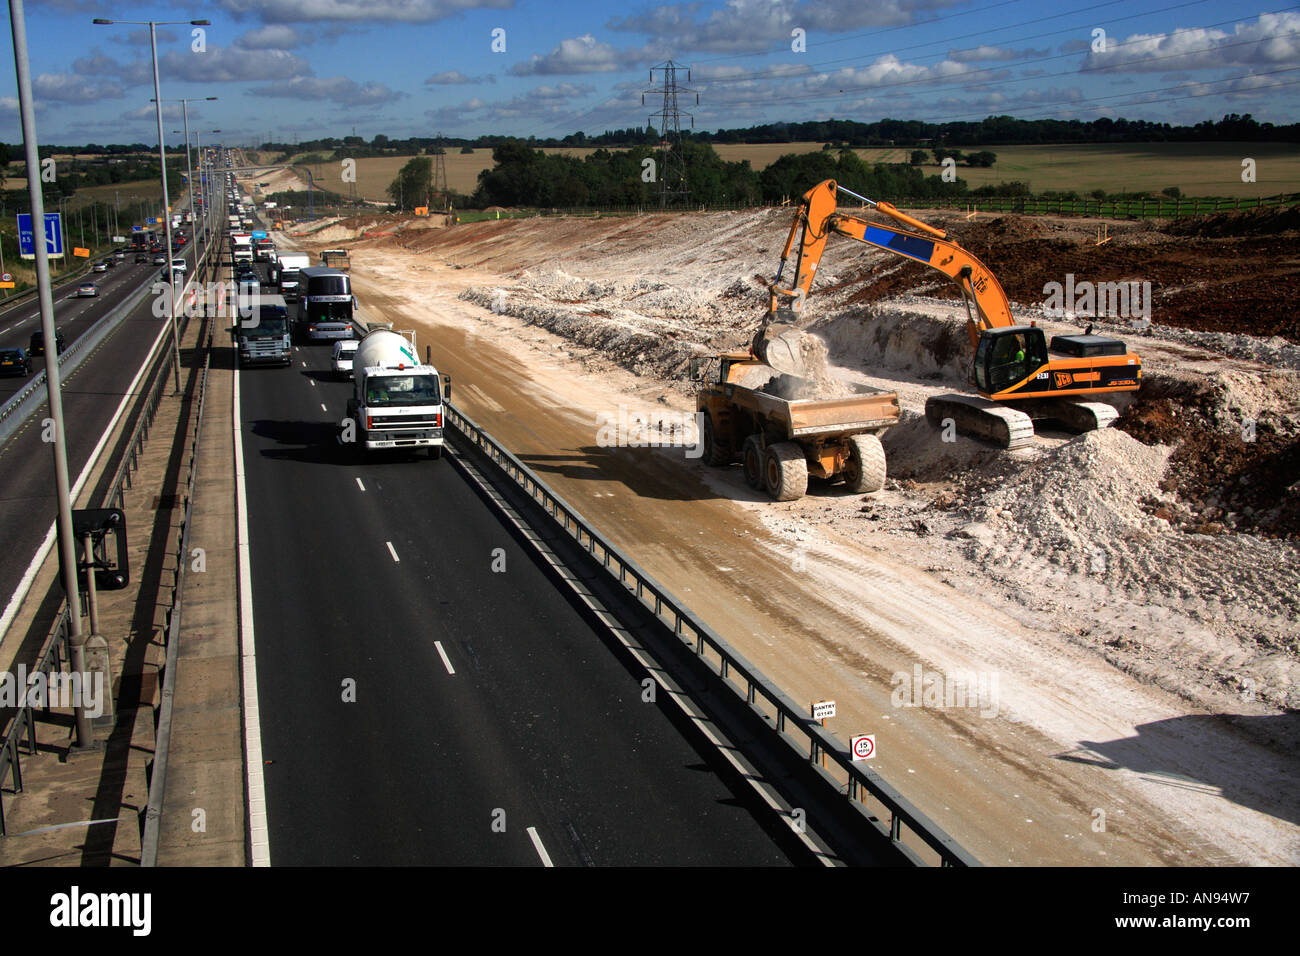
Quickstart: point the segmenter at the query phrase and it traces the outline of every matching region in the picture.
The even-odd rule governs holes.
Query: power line
[[[841,89],[833,93],[810,93],[778,99],[766,99],[760,105],[768,106],[783,103],[797,102],[802,104],[858,94],[897,89],[918,84],[927,85],[929,89],[942,89],[947,87],[971,85],[972,78],[1004,68],[990,67],[963,73],[949,81],[939,82],[933,77],[923,77],[889,83],[878,83]],[[1297,31],[1289,31],[1269,37],[1189,49],[1161,56],[1148,57],[1143,62],[1148,63],[1181,58],[1194,54],[1259,44],[1285,36],[1295,35]],[[1106,64],[1098,67],[1087,67],[1030,77],[1021,77],[981,82],[981,86],[1003,85],[1047,78],[1105,72],[1114,68],[1112,64]],[[1023,62],[1044,62],[1077,55],[1077,51],[1029,60]],[[1113,49],[1149,42],[1143,39],[1114,45]],[[1189,32],[1209,27],[1196,27],[1174,32]],[[1291,7],[1279,12],[1298,8]]]
[[[904,47],[892,47],[863,54],[831,60],[809,67],[809,71],[816,72],[831,64],[865,61],[877,56],[958,42],[958,38],[947,38]],[[1029,20],[1022,23],[992,28],[964,36],[967,40],[1017,27],[1067,16],[1121,3],[1128,3],[1132,0],[1108,0],[1102,3],[1076,10]],[[1109,23],[1117,23],[1205,3],[1211,0],[1188,0],[1183,2],[1154,10],[1111,19]],[[764,78],[788,78],[790,74],[782,72],[773,72],[768,74],[754,74],[743,77],[729,77],[704,80],[711,84],[741,82]],[[1021,43],[1077,31],[1086,27],[1079,25],[1068,27],[1035,35],[1014,37],[1014,42]],[[917,58],[922,60],[936,56],[946,56],[946,53],[932,54]],[[1233,18],[1211,26],[1235,22],[1240,18]],[[1022,62],[1035,62],[1031,59]]]

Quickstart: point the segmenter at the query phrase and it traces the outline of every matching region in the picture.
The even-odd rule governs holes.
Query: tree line
[[[834,148],[882,146],[944,148],[1039,144],[1255,141],[1300,142],[1300,124],[1276,125],[1236,113],[1188,126],[1106,117],[1090,120],[1021,120],[1008,115],[990,116],[976,122],[931,123],[915,120],[884,119],[868,123],[850,120],[783,122],[712,131],[682,131],[683,141],[713,144],[823,142]],[[294,144],[267,141],[258,149],[289,154],[315,153],[322,161],[385,155],[427,155],[439,148],[448,151],[496,147],[520,140],[508,136],[391,138],[381,134],[368,141],[359,136],[327,137]],[[659,145],[660,133],[652,126],[635,126],[589,134],[579,131],[560,137],[522,139],[533,148],[578,147],[630,148]]]

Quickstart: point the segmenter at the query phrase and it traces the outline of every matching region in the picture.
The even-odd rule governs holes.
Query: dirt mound
[[[1163,229],[1167,234],[1177,236],[1216,237],[1257,236],[1276,236],[1282,233],[1300,230],[1300,204],[1287,207],[1266,208],[1204,216],[1180,218],[1172,221]]]
[[[1121,417],[1116,426],[1143,442],[1173,445],[1170,473],[1161,487],[1175,496],[1167,502],[1148,502],[1148,510],[1183,530],[1213,535],[1237,530],[1271,537],[1300,538],[1300,421],[1295,404],[1300,388],[1300,375],[1279,372],[1257,378],[1221,373],[1208,379],[1190,380],[1153,375],[1139,397]]]
[[[1146,446],[1124,432],[1106,429],[1084,434],[1064,444],[1053,453],[1021,469],[985,496],[981,505],[971,510],[972,519],[1003,532],[997,536],[1004,540],[1022,542],[1027,550],[1077,573],[1088,573],[1109,543],[1160,532],[1164,523],[1144,510],[1141,503],[1159,493],[1171,449],[1166,446]]]

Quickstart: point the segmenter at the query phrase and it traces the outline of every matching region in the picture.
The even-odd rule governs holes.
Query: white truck
[[[300,276],[299,271],[310,266],[310,258],[307,254],[289,253],[279,254],[277,262],[271,267],[281,295],[289,302],[297,301],[300,296]]]
[[[251,233],[232,233],[230,239],[232,254],[232,262],[236,264],[242,261],[251,263],[253,259],[253,251]]]
[[[347,406],[348,417],[341,440],[346,445],[350,443],[361,453],[385,449],[427,448],[430,459],[440,458],[443,449],[444,401],[450,400],[450,376],[441,376],[435,367],[420,362],[417,355],[414,332],[399,332],[377,327],[369,331],[360,341],[352,361],[354,393]]]

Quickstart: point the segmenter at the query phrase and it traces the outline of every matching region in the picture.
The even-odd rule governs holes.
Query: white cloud
[[[425,79],[424,84],[429,86],[474,84],[484,82],[493,83],[497,82],[495,76],[490,74],[482,77],[472,77],[455,70],[451,70],[431,75]]]
[[[438,21],[475,9],[510,9],[515,0],[218,0],[218,6],[239,18],[255,15],[265,23],[301,23],[319,21],[377,22],[404,22],[413,23]]]
[[[581,36],[565,39],[546,55],[534,55],[526,61],[517,63],[508,71],[515,76],[541,75],[567,75],[617,71],[647,63],[647,56],[644,51],[633,49],[619,49],[596,39],[589,33]]]
[[[1256,22],[1237,24],[1232,33],[1197,28],[1163,34],[1135,34],[1118,43],[1111,43],[1104,53],[1089,52],[1082,69],[1097,72],[1164,72],[1216,69],[1244,66],[1293,65],[1300,61],[1300,13],[1261,14]]]
[[[33,97],[37,101],[91,102],[103,99],[118,98],[124,96],[124,88],[119,84],[111,81],[101,82],[90,82],[80,76],[65,74],[40,74],[32,80]]]
[[[269,86],[257,87],[247,91],[248,95],[273,98],[279,97],[309,100],[326,100],[349,106],[382,105],[404,98],[407,94],[393,90],[383,84],[371,82],[360,84],[347,77],[318,78],[306,76],[299,76],[287,81]]]

